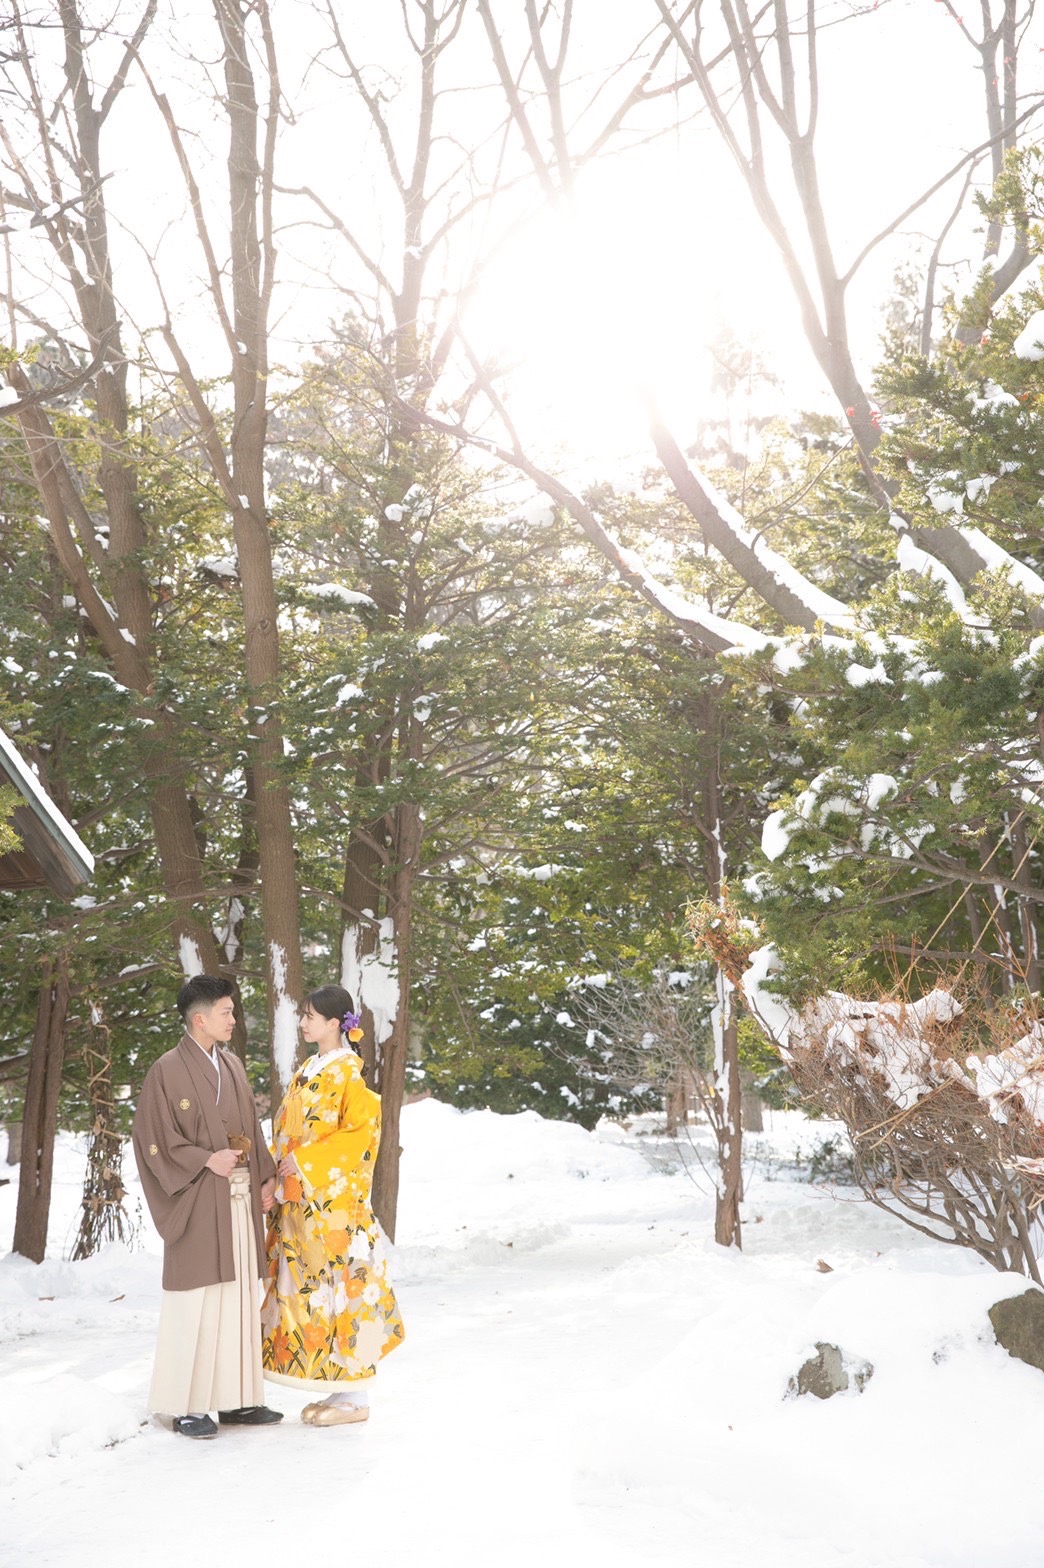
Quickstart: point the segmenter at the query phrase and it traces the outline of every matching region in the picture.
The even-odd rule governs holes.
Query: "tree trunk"
[[[742,1093],[738,1060],[738,1031],[733,986],[720,968],[716,977],[719,998],[717,1008],[720,1022],[715,1029],[716,1058],[715,1065],[715,1085],[722,1102],[722,1120],[718,1127],[719,1175],[716,1190],[715,1241],[724,1246],[742,1247],[742,1232],[740,1210],[743,1194],[742,1171],[742,1128],[741,1105]]]
[[[734,985],[720,965],[714,966],[717,1000],[712,1016],[714,1043],[714,1081],[718,1112],[715,1118],[719,1165],[716,1190],[715,1239],[720,1245],[741,1247],[742,1153],[741,1078],[738,1051],[738,1028]],[[698,701],[696,718],[706,749],[700,782],[700,809],[704,851],[705,878],[709,897],[724,906],[727,890],[727,865],[722,814],[722,789],[719,764],[720,730],[719,688],[707,687]]]
[[[262,126],[251,62],[254,50],[247,32],[248,9],[237,0],[213,0],[221,35],[230,139],[227,166],[229,186],[233,334],[237,347],[232,357],[234,413],[230,468],[232,521],[238,556],[245,638],[245,674],[252,707],[251,741],[268,1002],[273,1100],[289,1081],[298,1055],[297,1017],[303,992],[296,859],[290,795],[282,775],[284,756],[280,699],[281,666],[271,541],[266,512],[264,459],[267,427],[268,315],[275,261],[270,208],[272,192],[272,136],[279,103],[269,102],[267,123]],[[266,6],[255,8],[264,29],[269,24]],[[265,162],[259,161],[257,141],[264,130]]]
[[[681,1126],[686,1125],[688,1121],[688,1099],[686,1073],[683,1064],[677,1064],[668,1083],[665,1097],[666,1131],[668,1136],[676,1136]]]
[[[23,1138],[23,1123],[10,1122],[5,1124],[5,1129],[7,1137],[7,1145],[6,1162],[9,1167],[20,1164]]]
[[[56,959],[46,959],[38,997],[37,1015],[31,1047],[23,1124],[22,1161],[12,1250],[40,1264],[46,1252],[54,1150],[64,1054],[65,1026],[69,1000],[67,956],[63,953]]]
[[[745,1132],[760,1132],[764,1130],[763,1111],[762,1103],[754,1087],[753,1076],[748,1070],[744,1069],[740,1072],[741,1094],[741,1107],[742,1127]]]
[[[382,1101],[382,1138],[374,1177],[373,1198],[375,1212],[390,1239],[395,1240],[400,1167],[400,1120],[409,1055],[410,1027],[411,934],[414,887],[423,832],[419,808],[412,802],[400,804],[396,812],[394,862],[389,909],[394,925],[394,958],[398,989],[398,1006],[391,1032],[379,1048],[376,1085]]]

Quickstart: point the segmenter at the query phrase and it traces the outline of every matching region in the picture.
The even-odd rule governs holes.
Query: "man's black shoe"
[[[173,1431],[191,1438],[212,1439],[218,1437],[218,1427],[207,1413],[202,1415],[189,1415],[173,1418]]]
[[[283,1413],[262,1405],[245,1407],[227,1411],[218,1411],[218,1419],[221,1424],[246,1425],[260,1425],[275,1424],[283,1420]]]

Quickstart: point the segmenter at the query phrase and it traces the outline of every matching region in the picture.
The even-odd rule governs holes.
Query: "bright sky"
[[[522,434],[545,460],[556,450],[605,475],[646,445],[636,394],[643,382],[652,386],[683,441],[713,407],[707,346],[723,329],[760,347],[795,403],[828,405],[798,325],[796,307],[733,166],[706,120],[694,119],[655,141],[593,164],[580,180],[571,210],[552,210],[526,196],[530,217],[485,269],[465,321],[473,346],[513,364],[511,403]],[[878,6],[821,0],[822,14],[850,19],[822,33],[821,175],[841,263],[985,133],[977,59],[941,0],[885,0]],[[198,357],[220,369],[224,350],[204,301],[198,252],[185,222],[186,203],[158,115],[140,78],[134,72],[107,134],[108,202],[119,223],[117,289],[139,331],[158,324],[161,314],[146,251],[154,253],[183,336]],[[282,0],[275,13],[294,123],[284,129],[279,179],[288,186],[310,185],[339,213],[397,283],[401,265],[401,227],[373,132],[351,86],[329,72],[335,57],[311,63],[327,35],[309,0]],[[283,229],[272,358],[293,365],[347,306],[343,287],[367,287],[344,241],[308,225]],[[213,174],[215,232],[220,232],[225,132],[213,137],[213,111],[188,48],[212,55],[214,20],[207,0],[190,0],[161,20],[145,52],[161,87],[170,92],[205,189]],[[405,164],[411,119],[410,62],[400,35],[398,5],[338,8],[369,87],[384,94]],[[473,141],[503,113],[485,36],[471,11],[449,62],[454,90],[445,101],[457,142]],[[585,91],[657,16],[652,1],[577,0],[574,36]],[[943,221],[952,199],[949,190],[870,262],[851,296],[855,340],[866,365],[875,358],[880,311],[897,258]],[[45,239],[38,234],[18,237],[19,257],[37,280],[38,301],[48,301],[51,270]],[[1022,92],[1041,90],[1044,30],[1023,46]],[[452,290],[467,259],[463,245],[440,258],[441,277]],[[307,207],[285,200],[279,221],[299,223]],[[661,99],[655,114],[669,123],[671,102]]]

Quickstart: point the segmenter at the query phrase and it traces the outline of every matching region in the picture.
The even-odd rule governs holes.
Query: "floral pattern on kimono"
[[[380,1138],[380,1098],[363,1083],[361,1058],[347,1048],[308,1059],[294,1076],[274,1123],[274,1151],[277,1164],[291,1154],[301,1175],[281,1178],[271,1216],[267,1242],[268,1276],[262,1314],[264,1369],[279,1378],[332,1382],[372,1377],[380,1360],[404,1340],[403,1325],[389,1276],[384,1239],[370,1205],[371,1182]]]

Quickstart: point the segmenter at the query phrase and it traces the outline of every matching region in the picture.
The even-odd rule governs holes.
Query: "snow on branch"
[[[1044,603],[1044,579],[1030,567],[1019,561],[977,527],[959,527],[958,533],[982,563],[982,569],[1004,574],[1010,584],[1022,590],[1030,598]]]
[[[997,1270],[1023,1272],[1040,1283],[1033,1235],[1044,1188],[1044,1033],[1033,1004],[1003,1008],[992,995],[964,994],[960,1001],[949,987],[939,986],[913,1001],[900,996],[864,1000],[840,993],[823,994],[806,1004],[790,1031],[788,1060],[794,1080],[806,1101],[845,1124],[853,1145],[855,1176],[868,1199],[926,1235],[971,1249]]]
[[[622,547],[616,547],[624,579],[639,589],[646,600],[653,604],[678,625],[692,634],[694,638],[715,652],[760,652],[773,645],[768,637],[743,623],[718,616],[702,602],[688,599],[653,576],[635,553]]]
[[[917,545],[907,529],[900,533],[897,548],[897,560],[901,570],[924,576],[939,583],[942,587],[954,611],[965,623],[969,621],[969,610],[963,590],[953,573],[940,561]]]
[[[657,453],[681,500],[698,522],[707,540],[740,576],[790,626],[799,626],[810,632],[818,623],[845,630],[855,629],[856,615],[850,607],[821,589],[748,528],[737,510],[709,484],[705,477],[692,469],[656,411],[651,411],[650,426]]]

